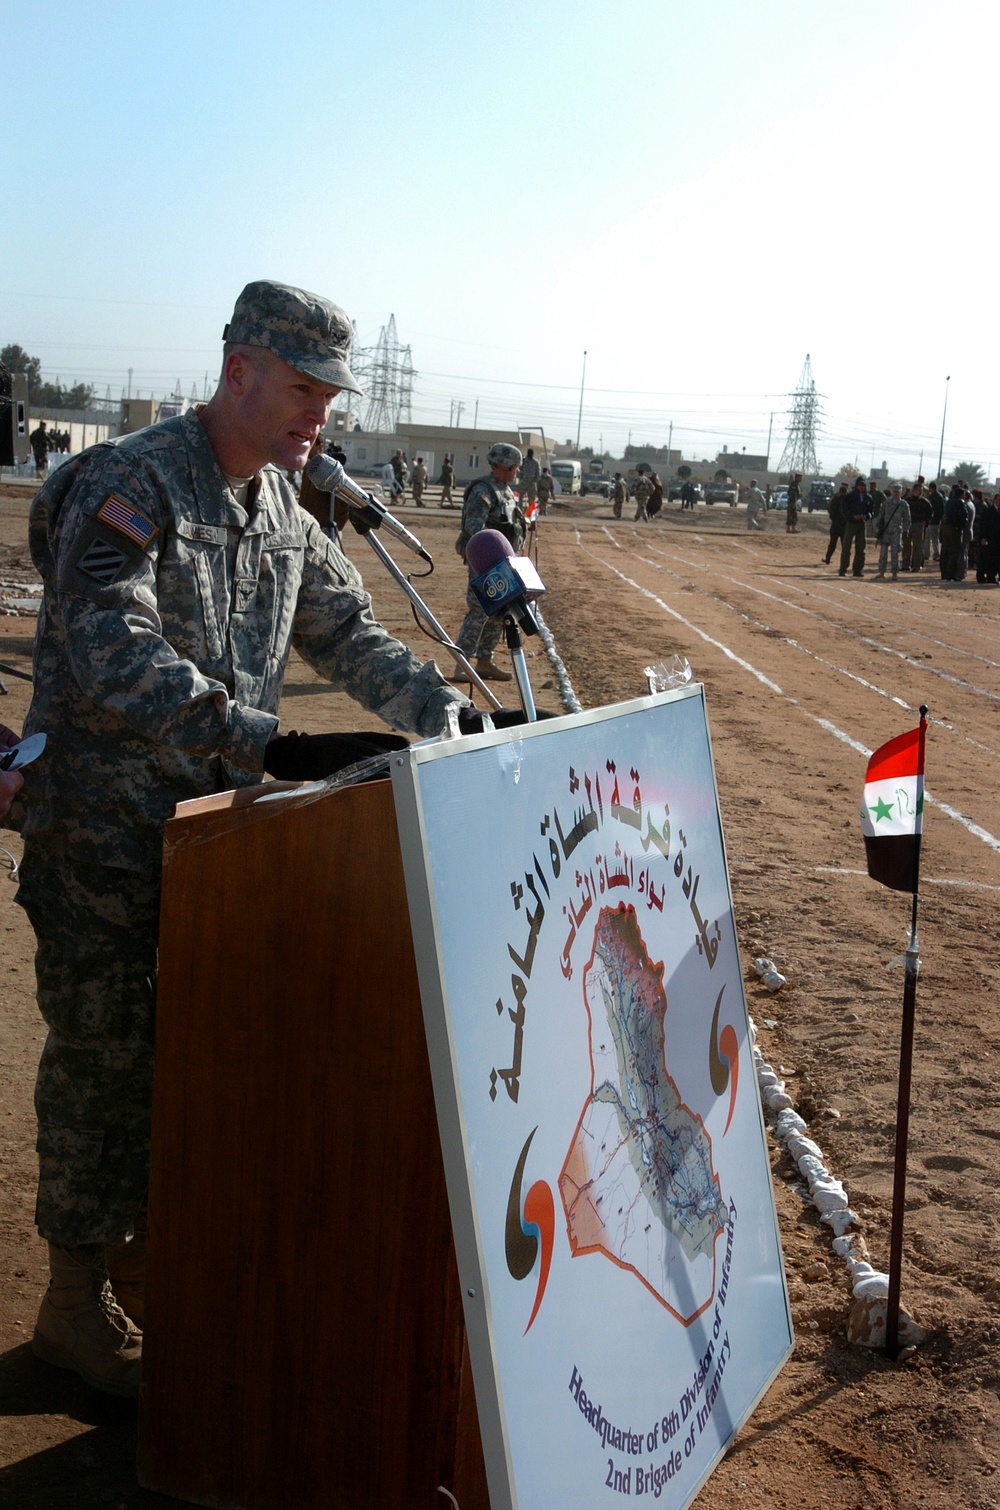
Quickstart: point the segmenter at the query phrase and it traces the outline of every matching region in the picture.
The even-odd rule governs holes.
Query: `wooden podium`
[[[384,781],[324,795],[307,791],[261,802],[264,787],[183,804],[165,830],[149,1225],[150,1237],[138,1465],[142,1485],[201,1505],[261,1510],[449,1510],[451,1493],[462,1510],[489,1508],[390,783]]]

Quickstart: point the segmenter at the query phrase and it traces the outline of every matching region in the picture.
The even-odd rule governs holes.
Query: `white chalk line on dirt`
[[[992,701],[1000,702],[1000,693],[992,692],[929,663],[925,659],[916,660],[905,652],[797,603],[791,601],[754,584],[719,572],[716,564],[685,558],[677,553],[654,547],[647,546],[688,569],[712,573],[714,578],[764,597],[794,612],[798,612],[826,626],[858,640],[869,647],[897,658],[915,669],[920,669]],[[925,634],[924,638],[953,653],[977,660],[996,670],[996,663],[967,650],[936,640]],[[792,585],[772,580],[775,586],[780,586],[788,590],[805,591]],[[644,537],[634,532],[639,540]]]
[[[768,862],[765,868],[759,862],[736,859],[730,859],[730,866],[735,869],[754,870],[762,876],[776,870],[794,875],[825,874],[850,878],[868,878],[869,873],[865,870],[836,866],[803,866],[785,862]],[[979,882],[949,877],[932,877],[921,874],[920,885],[976,890],[1000,894],[1000,886]]]
[[[888,583],[878,587],[879,596],[886,595],[891,592],[905,603],[909,619],[915,614],[920,621],[920,625],[918,629],[921,639],[926,640],[927,645],[936,645],[944,651],[950,651],[954,655],[964,655],[970,660],[980,661],[983,666],[989,666],[993,670],[998,670],[998,663],[985,655],[980,655],[961,645],[954,645],[948,640],[939,640],[926,632],[926,603],[923,607],[924,612],[920,614],[920,605],[912,609],[912,595],[896,587],[892,587]],[[841,596],[847,595],[853,603],[859,600],[855,594],[824,577],[817,577],[813,587],[802,587],[795,581],[786,581],[781,577],[773,577],[767,574],[767,580],[776,587],[781,587],[787,592],[798,592],[805,596],[820,596],[816,589],[822,589],[826,592],[836,592]],[[761,557],[759,551],[752,551],[745,547],[766,572],[773,572],[773,562],[765,557]],[[866,606],[870,609],[878,609],[878,600],[871,602],[867,602]],[[789,601],[788,609],[798,609],[799,605]],[[712,569],[699,562],[703,569]],[[879,650],[886,647],[879,645]],[[683,556],[676,559],[683,560]],[[734,577],[727,580],[733,581]],[[749,582],[744,585],[749,587]]]
[[[871,749],[851,736],[827,719],[815,714],[750,663],[672,608],[654,593],[629,577],[612,564],[587,549],[586,553],[642,595],[648,598],[669,615],[751,675],[770,690],[793,706],[799,708],[803,714],[839,741],[846,744],[867,760],[873,753]],[[924,799],[926,804],[937,808],[995,851],[1000,854],[1000,840],[954,808],[932,796],[925,788]]]
[[[990,669],[998,669],[1000,665],[996,660],[954,643],[937,638],[926,631],[926,604],[922,604],[925,613],[917,615],[921,636],[931,645],[979,662]],[[768,576],[768,580],[788,591],[816,597],[816,590],[802,587],[796,582]],[[891,593],[902,599],[909,609],[913,601],[912,596],[897,589],[884,585],[877,589],[880,596]],[[829,591],[837,590],[834,584],[817,578],[817,585]],[[911,619],[916,615],[911,610],[906,616]],[[847,590],[839,589],[842,596]],[[854,594],[849,594],[853,599],[857,601]],[[898,611],[893,603],[893,612]],[[874,607],[879,607],[876,599]]]
[[[656,571],[663,572],[682,582],[692,590],[718,603],[750,625],[773,637],[776,643],[789,646],[823,666],[892,703],[904,711],[915,714],[918,710],[901,697],[830,661],[799,641],[783,634],[771,625],[756,618],[745,610],[738,608],[720,594],[712,592],[689,581],[680,574],[646,557],[636,558]],[[995,759],[1000,759],[1000,754],[965,734],[953,724],[930,717],[929,724],[955,735]]]

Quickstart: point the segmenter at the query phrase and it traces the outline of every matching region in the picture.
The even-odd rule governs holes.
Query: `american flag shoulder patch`
[[[158,532],[158,527],[144,515],[116,495],[110,495],[98,511],[96,517],[128,537],[142,547],[146,547]]]

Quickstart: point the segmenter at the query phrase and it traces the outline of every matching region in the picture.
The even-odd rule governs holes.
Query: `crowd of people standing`
[[[991,496],[959,479],[947,486],[918,477],[912,485],[893,484],[886,495],[876,481],[857,476],[852,484],[844,482],[829,503],[830,535],[824,562],[829,565],[839,545],[838,575],[863,576],[867,542],[871,537],[878,543],[878,565],[875,577],[896,580],[900,572],[915,573],[937,564],[942,580],[962,581],[974,570],[977,582],[996,585],[1000,571],[1000,492]]]

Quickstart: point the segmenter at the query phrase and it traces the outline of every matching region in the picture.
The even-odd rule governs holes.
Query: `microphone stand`
[[[504,619],[506,645],[510,651],[522,709],[528,722],[538,721],[523,648],[523,639],[518,623],[513,615],[507,615]]]
[[[350,511],[348,517],[421,615],[434,631],[443,647],[449,650],[469,681],[477,687],[486,698],[493,712],[501,710],[502,704],[476,671],[466,656],[451,640],[446,632],[371,528],[355,522],[353,515]],[[535,716],[533,708],[529,714],[522,690],[522,705],[527,716],[533,720]],[[518,673],[518,686],[521,691],[521,677]],[[526,667],[524,672],[525,684],[527,680]],[[527,697],[531,697],[530,686]]]

